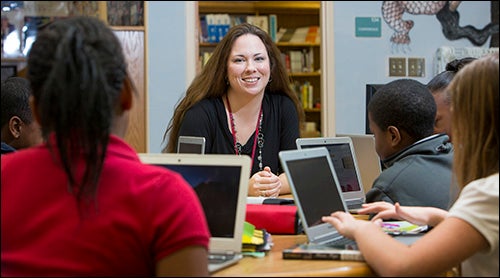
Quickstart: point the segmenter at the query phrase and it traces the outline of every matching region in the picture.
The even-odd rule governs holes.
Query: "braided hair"
[[[31,83],[35,105],[37,109],[44,139],[54,135],[53,141],[47,140],[48,148],[55,158],[60,159],[61,166],[67,175],[69,190],[74,193],[79,201],[84,197],[91,197],[95,195],[99,179],[103,166],[115,110],[119,102],[121,90],[127,75],[127,67],[120,42],[110,28],[97,18],[78,16],[55,21],[42,27],[29,53],[27,64],[28,71],[27,76]],[[83,173],[77,172],[77,162],[82,156],[85,160]]]

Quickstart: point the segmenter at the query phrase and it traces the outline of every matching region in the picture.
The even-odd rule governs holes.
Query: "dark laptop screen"
[[[300,201],[306,220],[308,226],[313,226],[322,223],[321,217],[327,215],[335,211],[345,211],[340,194],[335,183],[334,177],[331,171],[326,157],[311,158],[292,160],[286,162],[298,196],[300,196]]]
[[[212,237],[233,237],[236,216],[240,176],[241,170],[241,166],[195,165],[167,165],[165,164],[161,166],[180,173],[189,184],[194,188],[203,207]]]
[[[321,145],[322,146],[326,147],[329,153],[340,184],[341,188],[343,192],[347,192],[360,191],[361,189],[357,176],[351,151],[348,143],[344,143],[342,144],[329,144]],[[320,145],[308,145],[302,145],[302,148],[307,148],[320,147]]]

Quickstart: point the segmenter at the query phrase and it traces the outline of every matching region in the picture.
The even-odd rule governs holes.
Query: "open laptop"
[[[206,141],[205,137],[187,136],[179,136],[178,139],[177,153],[185,153],[204,154],[205,152],[205,141]]]
[[[336,173],[334,169],[331,157],[326,147],[319,147],[315,148],[311,148],[281,151],[279,154],[280,161],[288,179],[290,186],[304,230],[308,238],[308,242],[314,245],[325,245],[339,247],[349,249],[356,249],[356,243],[353,241],[344,237],[332,226],[328,223],[322,222],[321,217],[329,215],[333,212],[338,211],[348,212]],[[397,240],[409,245],[421,236],[394,236]]]
[[[350,137],[353,143],[362,181],[364,187],[365,193],[372,188],[373,183],[380,174],[382,170],[382,166],[380,158],[377,153],[375,147],[375,140],[373,134],[337,134],[337,137]]]
[[[327,223],[321,222],[321,217],[328,215],[335,211],[347,211],[347,207],[345,203],[337,176],[328,150],[324,147],[318,147],[316,148],[311,148],[281,151],[279,154],[280,161],[286,174],[303,227],[304,231],[308,238],[309,242],[316,244],[338,245],[353,244],[353,242],[348,242],[334,227]]]
[[[296,141],[297,149],[302,149],[320,147],[326,147],[331,158],[340,186],[343,196],[348,208],[352,210],[359,209],[365,201],[365,192],[358,165],[353,143],[350,137],[316,137],[312,138],[298,138]]]
[[[196,192],[203,207],[211,235],[209,246],[209,271],[212,273],[236,263],[242,258],[242,240],[243,230],[246,213],[246,200],[248,189],[248,180],[251,162],[249,156],[242,156],[218,154],[181,154],[175,153],[147,154],[139,154],[140,159],[145,163],[158,165],[180,173]]]

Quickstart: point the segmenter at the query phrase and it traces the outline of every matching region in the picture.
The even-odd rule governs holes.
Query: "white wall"
[[[393,52],[389,39],[393,31],[382,21],[382,38],[355,38],[355,17],[382,17],[381,12],[382,1],[334,1],[333,21],[334,51],[334,67],[325,71],[333,75],[334,91],[328,92],[335,96],[328,101],[335,101],[335,133],[344,133],[363,134],[365,126],[365,83],[386,83],[396,78],[388,76],[388,58],[393,56],[404,57],[423,57],[426,61],[426,76],[415,80],[427,83],[432,77],[432,61],[434,53],[439,46],[474,46],[466,39],[448,41],[441,32],[441,26],[435,15],[413,15],[405,14],[403,18],[414,20],[415,24],[410,33],[411,40],[410,49],[407,53]],[[163,135],[176,103],[183,95],[191,78],[189,74],[192,58],[186,43],[188,37],[193,35],[191,29],[186,22],[193,14],[186,1],[149,1],[147,15],[148,35],[147,39],[148,107],[149,152],[157,153],[161,152]],[[463,1],[458,9],[460,16],[460,26],[471,25],[481,30],[490,20],[490,1]],[[488,40],[484,47],[490,46]]]
[[[186,84],[190,82],[187,78],[187,66],[186,38],[187,34],[186,29],[186,5],[185,1],[148,1],[147,21],[148,35],[147,41],[148,105],[147,111],[149,120],[148,127],[149,133],[148,152],[159,153],[164,146],[162,142],[167,125],[173,114],[173,110],[177,102],[182,96],[186,88]]]

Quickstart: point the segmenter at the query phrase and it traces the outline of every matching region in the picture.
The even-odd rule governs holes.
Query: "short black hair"
[[[436,104],[432,95],[425,85],[413,79],[399,79],[388,83],[378,89],[368,104],[368,111],[372,119],[380,129],[385,130],[390,126],[394,126],[408,133],[410,137],[416,141],[433,134],[433,130],[436,112]]]
[[[21,120],[27,124],[30,124],[33,120],[32,112],[29,104],[30,90],[30,84],[27,79],[22,77],[13,76],[2,81],[1,88],[1,127],[8,123],[9,119],[14,116],[18,116]]]

